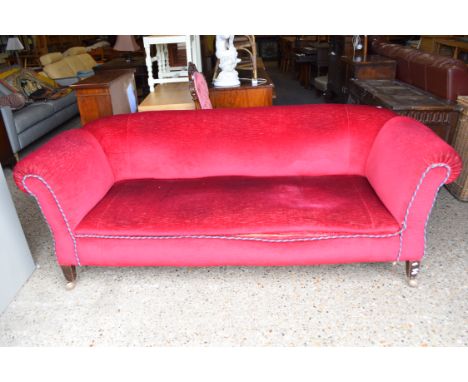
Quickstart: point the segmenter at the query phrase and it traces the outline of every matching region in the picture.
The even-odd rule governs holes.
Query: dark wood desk
[[[133,69],[125,69],[112,71],[108,70],[102,71],[75,84],[70,86],[75,90],[82,124],[83,125],[99,118],[119,114],[131,113],[130,102],[127,91],[130,84],[133,89],[135,100],[135,105],[137,106],[135,83]]]
[[[96,73],[103,71],[113,70],[128,69],[134,69],[134,74],[138,97],[139,101],[142,101],[149,93],[148,76],[146,64],[144,56],[136,56],[138,57],[133,57],[131,61],[126,61],[124,57],[115,58],[93,68]],[[156,61],[153,65],[153,76],[157,76],[158,70]]]
[[[241,85],[237,87],[221,88],[217,88],[209,81],[209,94],[211,102],[214,108],[233,108],[250,107],[271,106],[275,97],[274,84],[262,64],[259,65],[257,70],[258,78],[263,78],[267,82],[253,87],[250,80],[241,80]],[[239,78],[251,78],[252,71],[238,70]],[[211,76],[206,78],[212,78]]]
[[[436,97],[420,89],[403,82],[395,80],[366,80],[350,79],[350,96],[353,103],[381,106],[385,107],[394,111],[400,115],[411,117],[423,123],[432,129],[436,134],[449,143],[451,143],[461,108],[459,105]]]

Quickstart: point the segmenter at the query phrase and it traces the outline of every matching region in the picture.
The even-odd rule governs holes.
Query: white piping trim
[[[52,235],[54,237],[53,231],[48,223],[41,205],[40,204],[38,199],[35,194],[31,192],[31,191],[27,186],[25,181],[29,178],[34,178],[40,180],[44,184],[51,194],[56,203],[57,206],[62,216],[73,243],[74,249],[74,255],[78,265],[81,266],[77,250],[77,246],[75,237],[71,229],[67,218],[54,192],[48,183],[40,176],[33,174],[27,174],[22,179],[22,184],[29,194],[33,196],[36,200],[44,217],[48,225]],[[56,254],[56,245],[55,238],[52,239],[54,240],[54,244],[55,256]]]
[[[91,234],[77,234],[76,238],[90,238],[113,239],[126,239],[135,240],[152,239],[156,240],[161,239],[220,239],[229,240],[252,241],[276,243],[299,242],[325,240],[331,239],[366,238],[384,238],[393,237],[399,235],[400,231],[395,233],[379,235],[367,234],[343,235],[328,235],[321,236],[290,239],[269,239],[253,237],[234,236],[216,235],[176,235],[146,236],[107,235]]]
[[[402,229],[400,235],[400,244],[399,251],[397,256],[396,261],[399,261],[402,252],[403,242],[403,234],[407,228],[407,222],[411,208],[413,204],[417,194],[421,186],[423,181],[427,175],[432,169],[441,167],[446,168],[447,172],[446,176],[442,182],[438,187],[435,193],[433,201],[430,209],[426,218],[424,229],[424,243],[423,256],[425,255],[426,239],[426,229],[430,215],[435,203],[439,190],[443,186],[450,176],[451,172],[451,167],[444,163],[437,163],[429,166],[426,169],[423,173],[409,202],[402,225]]]

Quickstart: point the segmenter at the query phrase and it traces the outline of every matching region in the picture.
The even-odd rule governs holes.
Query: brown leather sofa
[[[377,54],[391,58],[397,61],[397,66],[396,79],[410,84],[441,98],[451,101],[456,101],[457,97],[461,95],[468,95],[468,68],[462,61],[421,51],[416,49],[395,44],[388,43],[374,39],[371,44],[372,51]]]

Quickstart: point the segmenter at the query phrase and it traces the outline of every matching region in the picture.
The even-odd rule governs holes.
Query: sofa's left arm
[[[63,133],[53,139],[37,150],[20,161],[14,169],[14,179],[19,188],[35,197],[50,228],[55,241],[55,246],[58,262],[62,265],[80,265],[74,234],[75,227],[82,219],[102,198],[113,184],[114,178],[108,160],[99,143],[93,135],[83,129],[74,129]]]

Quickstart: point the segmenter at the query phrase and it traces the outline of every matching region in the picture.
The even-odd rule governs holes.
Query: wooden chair
[[[209,96],[209,92],[207,83],[205,78],[202,73],[198,71],[195,64],[189,61],[188,66],[189,88],[193,100],[195,104],[196,109],[213,109]]]

